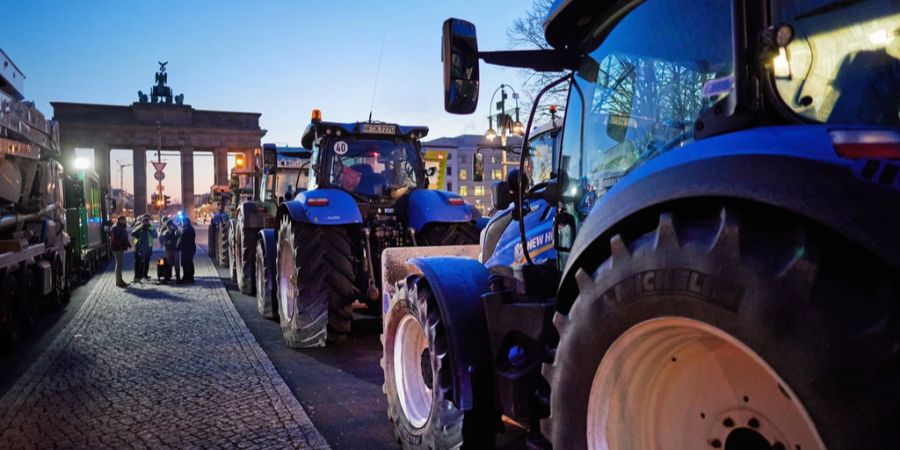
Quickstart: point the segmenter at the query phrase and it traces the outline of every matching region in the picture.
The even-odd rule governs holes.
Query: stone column
[[[133,185],[134,203],[134,213],[136,216],[147,212],[147,205],[148,201],[147,192],[147,158],[146,160],[147,151],[146,146],[136,146],[133,150],[133,177],[134,181]]]
[[[101,188],[106,190],[107,194],[109,194],[111,190],[110,169],[110,146],[106,144],[101,144],[94,147],[94,170],[98,173]]]
[[[192,220],[194,217],[194,179],[193,156],[193,147],[184,144],[181,148],[181,183],[182,189],[181,194],[182,209]]]
[[[229,183],[228,176],[228,148],[216,148],[213,153],[214,161],[214,181],[216,185],[226,185]]]

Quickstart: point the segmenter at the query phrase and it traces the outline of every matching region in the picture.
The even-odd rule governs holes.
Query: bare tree
[[[518,49],[550,49],[549,45],[544,38],[543,22],[554,0],[534,0],[532,7],[521,17],[517,18],[507,30],[509,48]],[[523,110],[528,114],[539,91],[551,82],[563,76],[566,72],[537,72],[527,69],[519,72],[522,79],[521,99]],[[564,84],[549,92],[542,98],[541,105],[557,104],[561,112],[565,106],[566,93],[568,85]],[[549,116],[544,107],[536,117],[536,122],[540,122],[543,115]]]

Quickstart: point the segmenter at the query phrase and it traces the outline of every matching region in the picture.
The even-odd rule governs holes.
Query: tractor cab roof
[[[548,43],[557,50],[576,47],[581,39],[586,35],[586,29],[590,28],[597,18],[610,16],[621,10],[625,10],[630,4],[623,6],[621,1],[613,0],[581,1],[577,0],[554,0],[543,23],[545,38]]]
[[[267,151],[274,151],[278,155],[292,156],[300,158],[310,158],[312,153],[308,149],[301,147],[278,146],[273,143],[263,143],[263,149]]]
[[[316,136],[336,135],[335,136],[350,135],[380,137],[393,136],[415,140],[421,139],[427,135],[429,130],[427,126],[406,126],[381,122],[359,122],[349,123],[314,121],[307,126],[302,136],[301,143],[304,149],[311,149]]]

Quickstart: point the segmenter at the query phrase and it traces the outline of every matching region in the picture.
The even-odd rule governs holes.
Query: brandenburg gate
[[[266,132],[259,127],[260,113],[232,112],[197,110],[183,103],[183,95],[172,96],[171,88],[166,83],[165,63],[160,63],[160,71],[156,73],[156,85],[151,87],[151,96],[138,91],[138,101],[128,106],[51,102],[54,112],[54,119],[59,123],[60,143],[67,169],[72,166],[75,148],[93,148],[95,167],[107,195],[110,191],[110,149],[133,149],[134,209],[135,214],[145,213],[148,202],[147,181],[147,150],[176,151],[180,153],[181,168],[182,206],[185,213],[193,215],[195,187],[194,182],[193,156],[195,151],[210,151],[214,156],[214,184],[228,184],[227,157],[229,153],[245,153],[249,161]]]

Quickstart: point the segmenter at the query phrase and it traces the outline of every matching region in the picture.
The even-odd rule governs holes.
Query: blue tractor
[[[491,448],[497,431],[510,423],[526,429],[529,448],[584,449],[816,449],[893,448],[900,439],[900,351],[900,21],[896,1],[744,0],[594,2],[573,0],[553,2],[544,25],[547,50],[480,52],[473,24],[453,18],[444,23],[445,110],[455,113],[473,113],[478,99],[478,61],[563,74],[537,96],[558,85],[570,88],[557,150],[539,155],[526,146],[520,167],[493,188],[496,213],[482,233],[478,258],[423,257],[395,262],[389,249],[383,267],[413,267],[392,289],[384,315],[383,365],[389,416],[403,448]]]
[[[261,236],[263,246],[271,257],[267,265],[278,268],[274,285],[280,322],[285,342],[292,348],[324,346],[327,340],[341,340],[349,333],[355,300],[375,314],[381,314],[382,304],[379,286],[381,253],[387,247],[441,246],[477,243],[478,237],[475,222],[481,217],[476,209],[454,193],[427,189],[428,181],[419,140],[427,134],[428,128],[375,122],[340,123],[322,121],[320,111],[314,110],[312,121],[302,135],[302,146],[312,151],[312,163],[308,189],[279,204],[276,217],[277,235]]]

